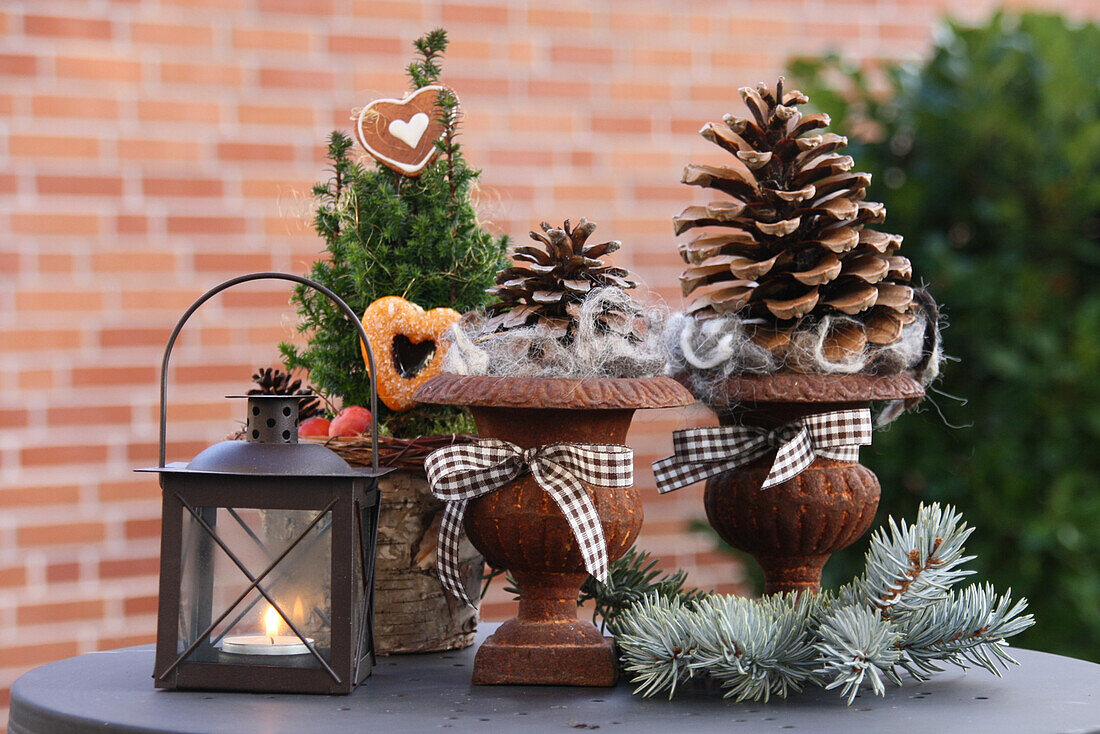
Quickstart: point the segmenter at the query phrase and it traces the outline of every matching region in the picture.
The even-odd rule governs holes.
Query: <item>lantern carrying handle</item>
[[[312,288],[331,299],[356,327],[367,357],[367,364],[371,380],[370,403],[371,417],[371,453],[372,469],[377,471],[379,467],[378,428],[376,417],[378,413],[375,362],[369,339],[358,317],[348,304],[329,288],[305,277],[292,274],[276,272],[258,272],[235,277],[212,288],[199,297],[184,313],[177,322],[168,339],[161,366],[160,397],[159,466],[166,467],[167,395],[168,370],[171,353],[180,332],[193,313],[212,296],[241,283],[267,279],[291,281]]]

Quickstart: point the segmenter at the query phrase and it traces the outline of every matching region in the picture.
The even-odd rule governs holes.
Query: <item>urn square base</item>
[[[600,641],[582,644],[569,643],[537,645],[521,645],[498,642],[493,634],[482,644],[475,657],[472,679],[474,685],[546,685],[612,687],[618,682],[619,668],[616,648],[612,638],[603,637]]]

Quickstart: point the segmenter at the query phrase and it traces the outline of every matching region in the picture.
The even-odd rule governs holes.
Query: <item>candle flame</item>
[[[301,625],[305,622],[303,605],[300,596],[295,599],[293,607],[292,618],[296,625]]]
[[[264,616],[266,631],[267,636],[273,638],[278,635],[279,629],[279,615],[273,606],[269,604],[267,611]]]

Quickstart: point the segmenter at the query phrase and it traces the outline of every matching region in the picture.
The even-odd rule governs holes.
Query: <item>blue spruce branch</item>
[[[819,639],[814,646],[820,657],[821,667],[817,670],[827,682],[823,685],[827,689],[840,688],[850,706],[864,679],[869,680],[875,693],[881,696],[886,693],[883,678],[900,661],[901,653],[897,646],[903,637],[893,623],[883,617],[879,610],[861,606],[845,606],[831,612],[819,629]]]
[[[975,557],[964,555],[964,543],[974,530],[963,522],[960,514],[951,506],[942,508],[937,504],[919,506],[917,521],[912,526],[903,521],[898,525],[891,516],[888,520],[889,531],[881,527],[873,533],[866,557],[866,570],[853,584],[853,590],[861,603],[879,608],[886,618],[902,615],[942,600],[957,581],[973,572],[959,567]]]
[[[812,632],[819,599],[811,595],[775,595],[759,602],[736,596],[712,596],[700,602],[689,626],[698,645],[691,664],[693,669],[717,679],[727,691],[726,696],[738,700],[768,700],[772,694],[785,698],[790,691],[799,692],[812,675],[815,663],[812,641]]]
[[[885,695],[885,680],[901,685],[903,672],[920,681],[941,670],[940,662],[965,667],[976,665],[997,674],[1014,661],[1007,652],[1007,639],[1035,624],[1024,598],[1013,603],[1010,592],[998,596],[988,583],[953,591],[952,586],[971,572],[961,567],[974,557],[965,555],[963,544],[973,531],[952,506],[921,505],[915,524],[890,522],[873,535],[864,574],[834,593],[773,595],[760,600],[713,595],[686,602],[652,593],[622,612],[615,627],[624,665],[641,695],[674,694],[678,686],[696,676],[714,678],[737,700],[767,701],[772,695],[784,697],[810,684],[839,690],[850,705],[864,682],[879,696]]]
[[[1025,598],[1012,603],[1011,590],[998,596],[990,584],[982,584],[968,587],[910,616],[900,625],[904,636],[898,647],[905,653],[900,664],[912,677],[922,681],[943,669],[936,663],[942,661],[965,668],[970,664],[981,667],[999,677],[1002,669],[1017,663],[1006,651],[1006,638],[1016,635],[1034,624],[1033,615],[1023,613],[1028,606]]]
[[[674,695],[677,685],[691,678],[694,673],[692,666],[696,649],[690,626],[692,605],[686,605],[676,598],[669,598],[654,592],[623,613],[619,619],[619,633],[616,639],[625,669],[633,675],[633,682],[638,684],[635,692],[647,697],[667,691],[670,698]]]

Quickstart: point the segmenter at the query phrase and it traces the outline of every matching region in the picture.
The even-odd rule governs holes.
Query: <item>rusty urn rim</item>
[[[695,399],[685,387],[671,378],[662,376],[637,378],[585,378],[581,379],[460,375],[451,373],[443,373],[430,379],[418,388],[414,395],[415,400],[422,403],[482,407],[507,407],[577,409],[640,409],[678,407],[694,404]]]
[[[924,397],[925,391],[915,379],[904,373],[882,375],[864,374],[821,374],[777,373],[768,375],[739,375],[729,377],[722,385],[720,407],[742,404],[776,403],[791,404],[840,403],[860,403],[895,400],[916,401]]]

